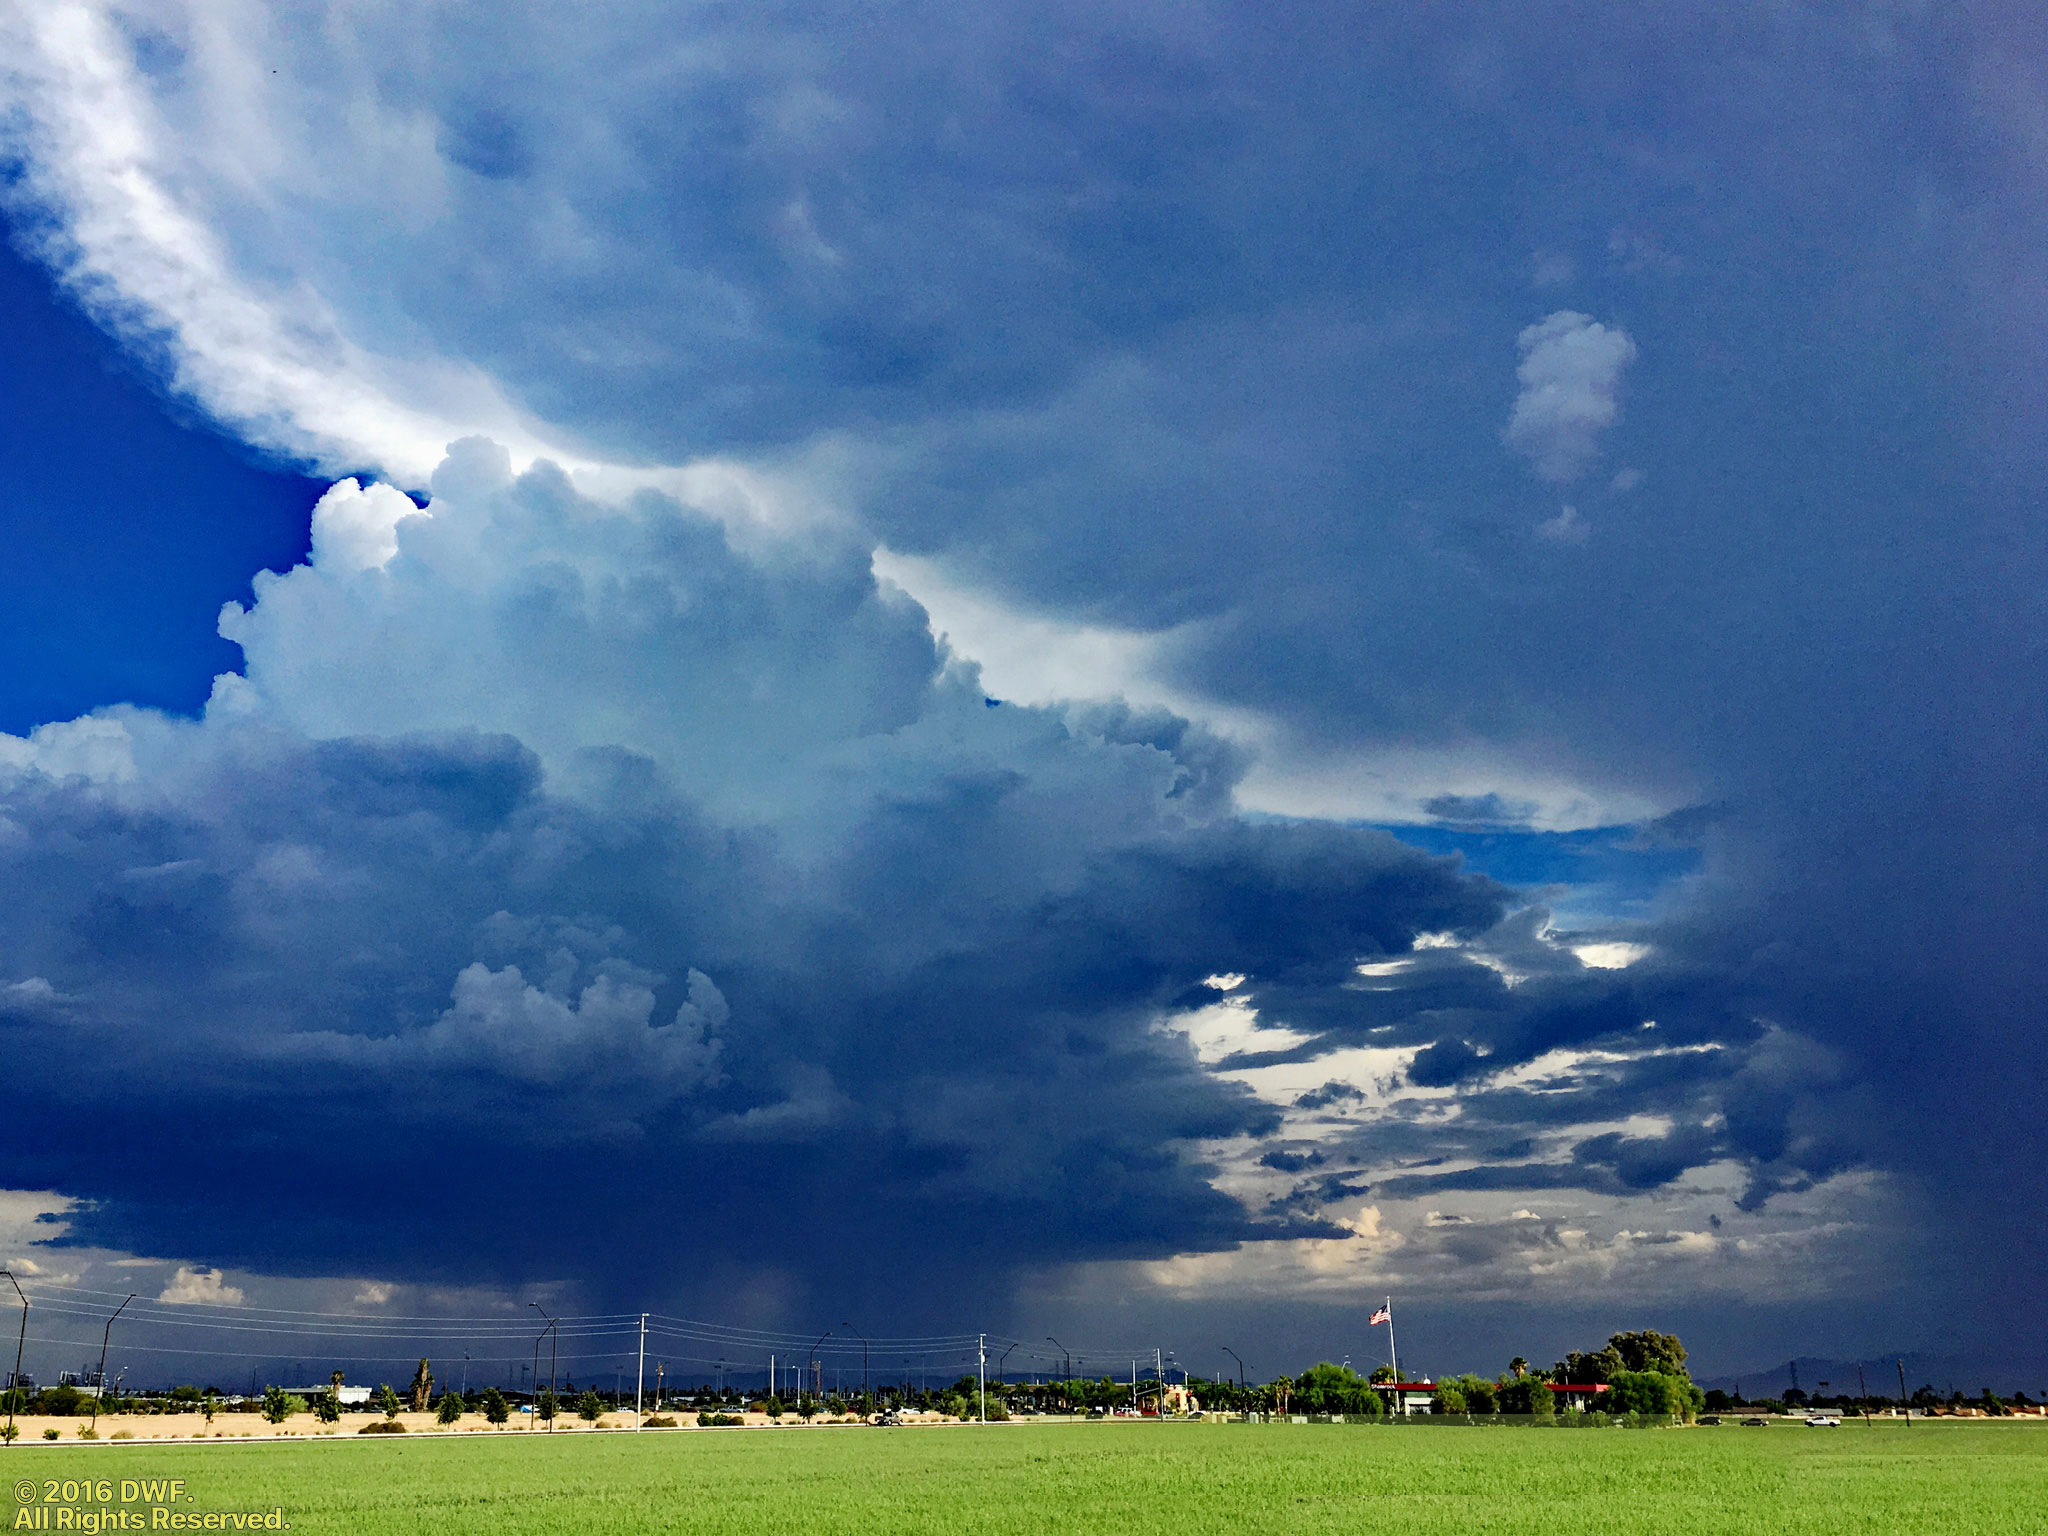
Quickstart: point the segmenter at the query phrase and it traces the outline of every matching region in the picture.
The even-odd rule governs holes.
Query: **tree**
[[[798,1416],[807,1423],[815,1418],[819,1410],[819,1406],[815,1399],[805,1393],[799,1397],[796,1408]]]
[[[779,1395],[771,1395],[765,1400],[764,1411],[771,1421],[779,1421],[785,1410],[785,1406]]]
[[[604,1410],[604,1405],[593,1390],[586,1389],[576,1401],[576,1412],[585,1422],[595,1423]]]
[[[509,1419],[509,1404],[501,1392],[494,1387],[487,1390],[483,1396],[483,1411],[488,1422],[496,1426],[503,1426]]]
[[[337,1423],[342,1412],[337,1389],[331,1385],[328,1389],[320,1394],[313,1404],[314,1413],[320,1422],[328,1424]]]
[[[1503,1414],[1547,1418],[1555,1415],[1555,1400],[1546,1382],[1540,1376],[1524,1375],[1519,1377],[1504,1379],[1496,1387],[1497,1411]]]
[[[550,1423],[557,1417],[559,1409],[559,1401],[555,1392],[551,1388],[541,1390],[536,1402],[536,1414],[542,1421]]]
[[[280,1425],[293,1415],[307,1411],[308,1406],[303,1398],[286,1392],[281,1387],[271,1386],[264,1393],[261,1412],[264,1419],[274,1425]]]
[[[456,1392],[444,1392],[439,1401],[437,1412],[437,1421],[445,1426],[456,1423],[468,1408],[461,1395]]]
[[[219,1405],[217,1397],[210,1392],[200,1399],[200,1410],[206,1423],[210,1426],[213,1421]]]
[[[1442,1413],[1463,1413],[1488,1415],[1498,1411],[1495,1384],[1472,1373],[1467,1373],[1445,1380],[1439,1380],[1437,1388],[1437,1412]]]
[[[1618,1352],[1611,1345],[1597,1352],[1587,1353],[1572,1351],[1564,1359],[1553,1366],[1551,1374],[1553,1380],[1562,1384],[1591,1385],[1608,1383],[1615,1372],[1625,1368]]]
[[[1379,1397],[1368,1381],[1349,1368],[1325,1361],[1313,1366],[1294,1381],[1292,1396],[1310,1413],[1336,1415],[1376,1415],[1382,1406]]]
[[[380,1385],[376,1400],[387,1422],[395,1421],[403,1406],[401,1401],[390,1385],[387,1383]]]
[[[1519,1380],[1527,1373],[1528,1363],[1524,1357],[1516,1356],[1509,1363],[1509,1369],[1515,1378]]]
[[[1696,1411],[1704,1396],[1687,1378],[1662,1371],[1623,1371],[1615,1372],[1610,1384],[1609,1411],[1680,1416]]]
[[[417,1413],[424,1413],[428,1409],[434,1383],[429,1360],[421,1358],[409,1390],[411,1410]]]
[[[1651,1330],[1617,1333],[1609,1338],[1608,1347],[1618,1355],[1624,1368],[1631,1371],[1653,1371],[1688,1379],[1689,1373],[1686,1367],[1687,1351],[1677,1336]]]

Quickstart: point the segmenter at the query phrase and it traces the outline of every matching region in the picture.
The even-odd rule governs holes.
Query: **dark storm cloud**
[[[524,6],[363,12],[343,60],[323,19],[280,16],[274,43],[291,84],[278,189],[217,172],[175,25],[148,63],[201,217],[247,269],[302,280],[365,346],[475,362],[536,413],[635,461],[755,450],[823,484],[876,537],[1035,609],[1130,629],[1189,621],[1167,663],[1185,694],[1260,714],[1289,745],[1337,755],[1453,748],[1497,770],[1501,787],[1408,785],[1460,833],[1527,814],[1531,777],[1674,811],[1643,837],[1698,846],[1699,867],[1625,935],[1654,951],[1623,974],[1585,972],[1527,930],[1494,932],[1496,968],[1438,949],[1384,986],[1350,972],[1430,928],[1497,929],[1502,894],[1357,833],[1239,824],[1218,810],[1242,764],[1174,722],[1003,710],[937,686],[920,627],[867,582],[857,538],[774,580],[727,567],[703,525],[614,539],[605,587],[516,516],[469,554],[490,579],[415,579],[462,563],[430,525],[391,567],[396,638],[352,622],[349,591],[264,599],[244,643],[328,661],[269,700],[279,730],[357,742],[325,808],[371,842],[269,849],[272,889],[384,889],[392,911],[298,975],[234,965],[255,912],[206,840],[240,835],[202,814],[302,750],[251,736],[205,791],[108,808],[102,791],[39,788],[20,869],[47,920],[24,929],[23,969],[70,997],[123,977],[184,1018],[228,976],[233,1014],[302,988],[306,1017],[431,1029],[472,962],[586,1015],[671,1030],[696,967],[728,998],[717,1176],[687,1179],[714,1207],[755,1136],[828,1137],[889,1190],[1128,1189],[1163,1243],[1224,1241],[1243,1221],[1160,1146],[1269,1121],[1145,1035],[1155,1010],[1191,1006],[1209,969],[1241,970],[1261,1017],[1309,1040],[1237,1062],[1305,1061],[1338,1044],[1415,1047],[1409,1087],[1455,1091],[1479,1151],[1601,1114],[1662,1113],[1668,1136],[1583,1137],[1563,1160],[1453,1176],[1657,1189],[1691,1156],[1737,1159],[1757,1200],[1846,1166],[1889,1167],[1957,1244],[1995,1304],[2039,1270],[2037,1238],[1976,1221],[1986,1205],[2041,1204],[2043,1037],[2035,1022],[2044,899],[2041,468],[2040,51],[2024,8],[1736,5],[1681,11],[1571,4],[1463,8],[1219,7],[576,14]],[[374,762],[370,737],[472,729],[435,786]],[[490,952],[476,927],[499,910],[616,939]],[[1547,1096],[1494,1081],[1553,1052],[1591,1053]],[[967,1017],[1016,1047],[1000,1073],[941,1027]],[[1003,1160],[1016,1117],[1075,1155]],[[670,571],[695,560],[725,583],[674,606]],[[817,616],[798,647],[760,646],[791,608]],[[1386,1145],[1460,1136],[1393,1112]],[[565,505],[543,475],[512,499],[551,516]],[[602,633],[584,621],[601,594],[634,623]],[[413,647],[436,656],[441,682],[404,670]],[[326,918],[308,894],[268,910]]]
[[[1406,949],[1416,933],[1492,929],[1503,892],[1376,831],[1242,819],[1228,805],[1233,754],[1184,722],[1118,707],[991,711],[900,601],[843,651],[832,678],[868,692],[716,750],[697,741],[744,678],[749,710],[786,711],[816,686],[818,606],[864,610],[874,582],[829,562],[755,563],[678,509],[650,501],[626,517],[577,503],[545,470],[519,480],[473,479],[403,529],[389,570],[313,565],[263,585],[255,609],[234,621],[251,662],[201,723],[125,711],[45,732],[6,773],[7,954],[40,984],[8,1011],[16,1068],[40,1090],[1,1134],[13,1178],[86,1196],[72,1239],[278,1269],[534,1278],[584,1267],[564,1254],[603,1252],[610,1284],[646,1278],[671,1234],[802,1274],[807,1253],[875,1243],[930,1283],[981,1267],[962,1230],[1061,1258],[1139,1256],[1336,1231],[1298,1211],[1256,1217],[1210,1185],[1192,1144],[1274,1131],[1279,1112],[1207,1072],[1157,1020],[1215,970],[1305,979]],[[651,680],[646,668],[585,683],[582,654],[602,636],[665,663],[702,708],[648,728],[639,751],[577,745],[617,722]],[[466,603],[542,626],[527,669],[432,644],[449,611]],[[703,780],[720,799],[770,755],[786,783],[830,789],[768,822],[714,811],[675,772],[723,764]],[[281,723],[457,698],[472,726],[317,738]],[[495,725],[549,707],[543,754]],[[579,530],[573,578],[558,540],[576,516],[606,524]],[[199,1135],[205,1157],[135,1158]],[[79,1122],[124,1126],[117,1139],[66,1135]],[[328,614],[315,644],[293,614]],[[906,646],[924,662],[906,691]]]

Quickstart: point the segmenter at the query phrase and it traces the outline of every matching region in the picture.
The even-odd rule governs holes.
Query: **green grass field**
[[[1842,1536],[1852,1533],[2048,1532],[2048,1427],[1986,1424],[1564,1432],[1520,1429],[1114,1424],[974,1428],[486,1437],[106,1447],[16,1447],[0,1452],[5,1480],[185,1478],[195,1511],[278,1507],[300,1535],[411,1536],[419,1532],[701,1532],[724,1536],[848,1533],[1289,1533],[1679,1533]]]

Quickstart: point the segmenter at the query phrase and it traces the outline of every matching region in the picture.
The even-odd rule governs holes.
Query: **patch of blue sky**
[[[1698,849],[1646,841],[1638,827],[1622,825],[1558,832],[1511,828],[1479,828],[1401,824],[1375,824],[1407,845],[1438,855],[1460,854],[1468,868],[1548,903],[1560,925],[1574,928],[1647,921],[1663,916],[1680,886],[1700,868]]]
[[[116,345],[52,293],[47,278],[0,241],[0,328],[10,360],[0,371],[0,648],[0,730],[12,734],[123,701],[191,713],[205,702],[214,674],[240,668],[240,652],[215,632],[222,602],[248,598],[251,578],[259,569],[288,569],[305,555],[311,508],[327,484],[260,461],[251,451],[188,419],[158,392]]]

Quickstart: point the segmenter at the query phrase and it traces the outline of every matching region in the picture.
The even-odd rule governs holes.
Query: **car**
[[[1768,1418],[1752,1416],[1744,1419],[1742,1423],[1744,1427],[1769,1427],[1769,1422]]]
[[[1701,1426],[1719,1426],[1723,1422],[1719,1416],[1707,1415],[1698,1418],[1696,1422]]]
[[[1839,1417],[1825,1414],[1815,1414],[1805,1418],[1804,1423],[1809,1427],[1840,1427],[1842,1422]]]

